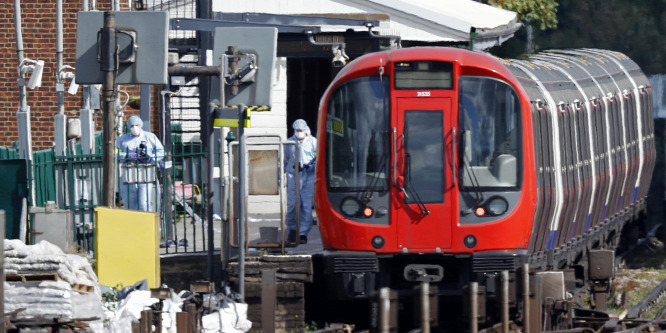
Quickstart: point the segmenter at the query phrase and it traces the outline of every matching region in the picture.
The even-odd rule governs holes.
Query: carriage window
[[[520,101],[514,89],[504,82],[495,79],[483,77],[461,76],[459,80],[459,85],[460,159],[459,163],[460,173],[460,182],[464,188],[518,188],[518,175],[521,156],[520,152],[521,134],[519,129]]]
[[[382,80],[378,77],[364,77],[348,81],[337,88],[332,94],[328,102],[326,128],[326,172],[327,184],[331,192],[358,191],[388,191],[389,138],[389,104],[388,79],[385,75]]]

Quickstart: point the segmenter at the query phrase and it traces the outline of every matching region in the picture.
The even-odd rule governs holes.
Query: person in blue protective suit
[[[307,236],[313,224],[313,218],[312,213],[314,190],[315,162],[317,146],[317,139],[311,135],[311,131],[306,122],[302,119],[298,119],[293,123],[294,135],[287,139],[296,142],[296,145],[287,145],[285,151],[285,171],[287,175],[288,205],[286,220],[288,231],[287,241],[291,243],[295,243],[297,226],[295,201],[296,197],[295,190],[295,172],[298,172],[300,186],[299,187],[300,206],[298,226],[301,244],[307,244]],[[295,161],[294,152],[295,148],[299,149],[299,161]]]
[[[128,119],[127,126],[130,131],[117,138],[116,143],[116,148],[119,163],[123,164],[122,168],[128,168],[142,164],[149,168],[154,168],[164,159],[164,148],[157,136],[142,129],[143,121],[137,116],[132,116]],[[153,199],[157,200],[155,193],[155,180],[148,180],[128,181],[125,172],[121,172],[120,191],[124,207],[130,209],[148,211],[155,211]]]

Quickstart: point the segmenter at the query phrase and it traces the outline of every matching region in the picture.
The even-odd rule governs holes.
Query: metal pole
[[[470,324],[470,333],[478,333],[478,282],[471,282],[469,290],[470,304],[470,316],[469,320]]]
[[[25,81],[25,75],[19,67],[18,71],[19,77],[19,105],[17,117],[18,117],[19,141],[19,152],[21,157],[25,159],[28,164],[32,157],[31,144],[31,137],[29,111],[27,104]],[[24,60],[25,60],[23,47],[21,21],[21,9],[20,0],[14,0],[15,12],[16,42],[18,66],[20,67]]]
[[[523,313],[524,320],[523,324],[524,332],[529,333],[531,332],[530,322],[531,318],[530,307],[530,298],[529,275],[529,264],[523,264],[522,268],[523,288],[523,309],[524,315]]]
[[[82,130],[81,133],[81,147],[83,154],[87,155],[94,154],[94,144],[95,130],[93,113],[91,109],[91,90],[89,85],[84,85],[82,88],[82,96],[83,98],[82,107],[79,112]],[[89,0],[83,0],[82,7],[82,11],[90,11]]]
[[[16,42],[17,55],[18,65],[20,66],[24,59],[24,54],[22,37],[21,14],[20,0],[14,0],[15,18]],[[19,84],[19,111],[24,111],[27,103],[26,98],[26,93],[25,84]],[[25,79],[24,74],[19,71],[20,79]]]
[[[200,117],[202,121],[201,128],[203,129],[202,138],[202,142],[208,151],[208,166],[207,175],[209,184],[213,184],[214,170],[214,162],[210,163],[214,154],[214,135],[210,106],[210,77],[199,77],[199,81]],[[204,220],[208,225],[208,251],[207,255],[208,277],[209,281],[214,281],[214,269],[213,252],[214,242],[212,241],[214,237],[214,231],[212,226],[213,220],[213,199],[214,195],[213,190],[214,186],[211,185],[206,187],[205,199],[204,203],[206,212]],[[207,52],[212,48],[212,32],[197,31],[197,43],[199,48],[198,61],[200,66],[206,66],[209,60]],[[197,12],[196,17],[200,19],[212,19],[212,0],[196,0],[195,4]]]
[[[384,333],[390,332],[390,315],[391,311],[390,288],[386,287],[382,287],[379,291],[379,332]]]
[[[215,154],[215,149],[213,121],[213,107],[211,106],[207,116],[208,119],[207,124],[207,147],[208,145],[207,172],[208,185],[206,188],[206,194],[205,199],[206,207],[205,211],[206,215],[205,221],[207,221],[207,232],[208,236],[207,241],[208,276],[208,281],[215,281],[214,276],[214,265],[213,261],[214,253],[214,236],[213,221],[214,178]]]
[[[421,309],[421,333],[430,333],[430,304],[429,291],[430,287],[428,282],[422,282],[420,286]]]
[[[115,48],[116,44],[115,29],[115,14],[111,11],[104,12],[104,26],[101,37],[101,44],[102,70],[104,73],[103,98],[103,168],[103,205],[107,207],[113,207],[115,200],[114,186],[115,182],[115,144],[116,134],[114,129],[115,125],[115,117],[114,112],[116,96],[114,71],[116,66],[115,59]]]
[[[502,290],[501,301],[501,309],[502,331],[504,333],[509,333],[509,272],[505,270],[501,272],[501,286]]]
[[[173,196],[173,192],[171,187],[172,183],[172,173],[173,167],[172,162],[173,148],[171,136],[171,123],[169,102],[172,95],[163,90],[161,93],[161,99],[160,104],[162,105],[160,119],[162,139],[166,153],[165,160],[164,185],[164,194],[165,201],[163,206],[164,218],[166,226],[165,231],[166,235],[165,240],[167,242],[172,239],[175,241],[173,226],[171,217],[172,211],[171,211]]]
[[[19,138],[19,156],[26,161],[27,177],[27,183],[29,184],[31,205],[35,206],[35,194],[31,168],[32,154],[31,124],[30,119],[30,108],[27,104],[26,95],[26,87],[25,76],[20,67],[25,59],[24,55],[21,22],[21,9],[20,0],[14,0],[14,6],[15,12],[14,16],[15,20],[17,59],[19,94],[19,106],[17,112],[17,123]],[[22,220],[21,224],[27,224],[27,220]],[[24,208],[27,209],[27,204]]]
[[[54,118],[55,129],[54,133],[55,139],[55,155],[65,155],[66,145],[66,116],[64,112],[64,81],[60,76],[63,65],[63,7],[62,0],[56,0],[56,62],[56,83],[57,103],[58,111]]]
[[[246,153],[246,137],[244,134],[244,127],[246,112],[246,106],[240,103],[239,108],[239,122],[238,126],[239,140],[239,221],[239,292],[241,296],[240,302],[244,302],[245,292],[244,280],[245,274],[245,261],[246,243],[247,203],[247,186],[246,175],[247,177],[246,162],[247,158]]]

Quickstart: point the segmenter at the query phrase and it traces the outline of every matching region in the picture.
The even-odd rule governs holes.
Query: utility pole
[[[101,36],[101,68],[104,75],[103,90],[103,100],[102,104],[103,114],[103,205],[110,208],[115,207],[115,193],[114,189],[115,179],[115,144],[116,134],[114,129],[115,125],[115,118],[116,82],[115,72],[117,64],[115,55],[116,49],[115,22],[115,14],[111,11],[104,12],[104,24]]]
[[[213,188],[215,146],[214,133],[209,105],[210,93],[210,77],[200,77],[199,82],[200,111],[201,127],[205,133],[201,141],[208,152],[207,167],[207,179],[208,185],[204,196],[205,200],[205,220],[208,225],[207,232],[208,237],[207,242],[208,256],[207,261],[208,269],[207,276],[209,281],[214,281],[214,262],[213,258],[214,252],[213,208],[213,199],[214,195]],[[199,50],[199,66],[207,66],[208,59],[207,51],[212,49],[211,33],[207,31],[198,31],[197,35]],[[196,0],[197,18],[202,19],[212,19],[212,0]]]

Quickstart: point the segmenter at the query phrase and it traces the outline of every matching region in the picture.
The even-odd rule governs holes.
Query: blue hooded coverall
[[[297,166],[299,170],[299,184],[300,208],[299,212],[300,226],[299,232],[300,236],[307,236],[313,224],[312,207],[313,206],[315,165],[314,165],[317,147],[317,139],[311,135],[311,131],[304,120],[299,119],[294,122],[293,126],[294,130],[305,130],[307,135],[301,143],[294,133],[288,140],[296,142],[296,146],[290,145],[286,146],[285,151],[285,171],[287,175],[287,186],[288,194],[286,224],[289,231],[296,231],[295,187],[294,171],[294,148],[298,147],[300,160]]]

